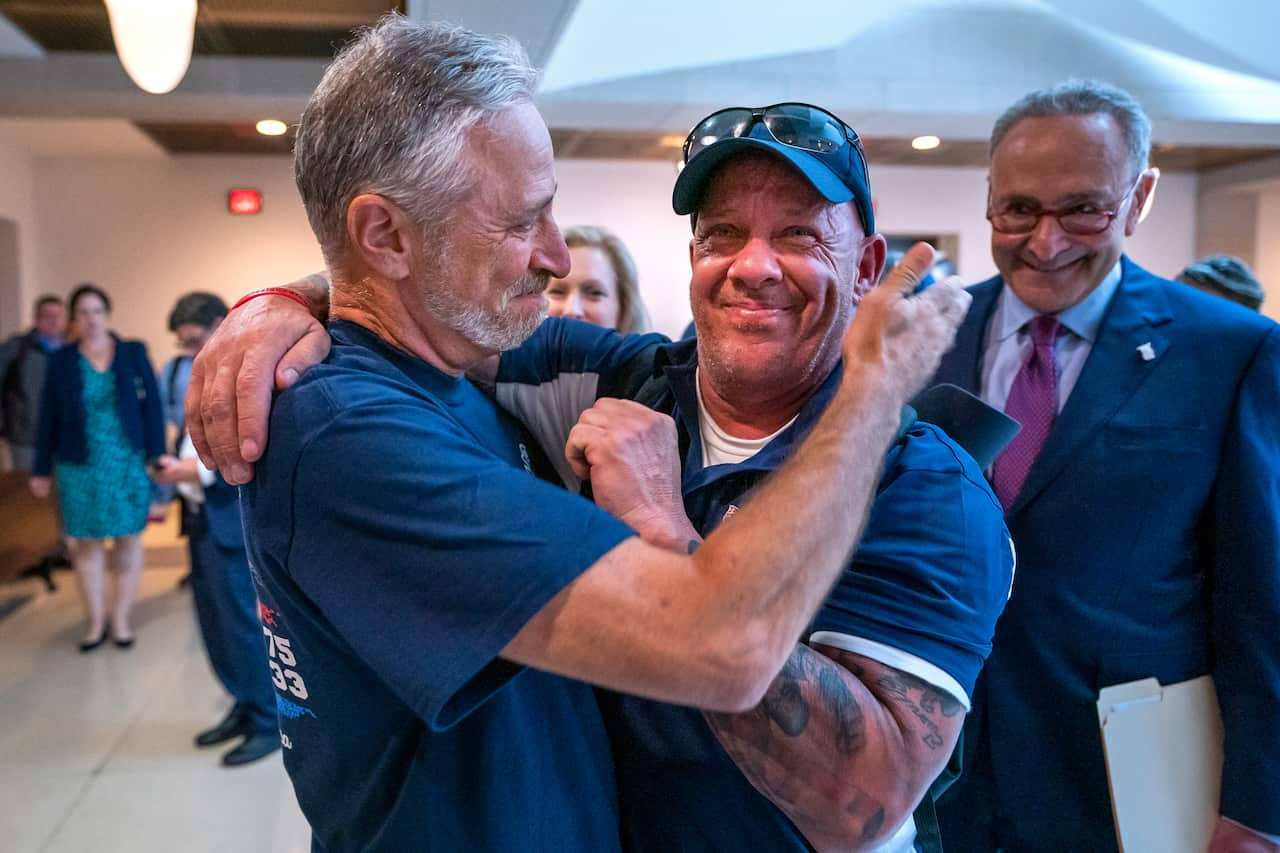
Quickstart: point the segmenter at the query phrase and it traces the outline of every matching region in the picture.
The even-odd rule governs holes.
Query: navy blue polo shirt
[[[581,498],[531,475],[533,447],[524,429],[465,379],[448,376],[349,322],[334,322],[330,357],[280,396],[271,413],[269,446],[242,498],[247,542],[277,699],[285,765],[313,834],[313,851],[460,851],[618,850],[619,840],[613,764],[596,696],[582,683],[524,668],[500,658],[500,652],[533,615],[586,568],[632,533],[626,526]]]
[[[857,549],[805,635],[902,668],[923,665],[934,670],[930,682],[953,693],[966,707],[1012,583],[1014,555],[1000,506],[977,464],[936,426],[917,422],[888,451],[867,524]],[[499,375],[498,399],[518,413],[541,439],[555,442],[591,386],[621,396],[637,395],[675,417],[683,460],[682,487],[687,515],[705,536],[745,502],[763,479],[785,461],[825,409],[840,382],[838,367],[787,428],[752,458],[740,463],[703,468],[695,388],[696,340],[667,345],[649,338],[631,341],[575,323],[548,321],[525,347],[504,356]],[[719,744],[700,711],[600,691],[618,771],[624,838],[633,851],[806,851],[810,848],[788,818],[750,785]],[[648,381],[662,375],[666,391],[654,396]],[[857,524],[857,519],[830,519],[830,524]]]

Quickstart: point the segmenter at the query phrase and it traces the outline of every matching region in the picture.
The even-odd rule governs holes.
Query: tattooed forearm
[[[962,705],[948,694],[915,677],[859,655],[826,646],[814,648],[798,646],[758,707],[744,714],[706,714],[708,722],[728,754],[750,783],[785,812],[817,850],[860,848],[874,843],[905,819],[943,765],[963,723]]]
[[[889,818],[877,784],[865,785],[857,771],[867,745],[867,718],[859,702],[874,702],[873,698],[853,680],[852,676],[834,661],[806,646],[797,647],[757,708],[743,714],[706,714],[707,720],[730,757],[753,786],[787,814],[810,839],[831,836],[831,826],[840,827],[836,834],[860,841],[877,838]]]
[[[777,725],[782,732],[791,737],[796,737],[802,734],[807,727],[810,713],[802,684],[807,678],[804,661],[794,652],[788,659],[779,675],[770,687],[760,705],[767,718]]]
[[[846,754],[853,754],[861,749],[864,736],[862,711],[851,691],[842,678],[831,668],[821,668],[818,675],[818,692],[831,715],[835,745],[840,752]]]
[[[874,682],[882,698],[887,697],[898,703],[916,718],[924,729],[920,734],[923,741],[930,749],[937,750],[946,745],[946,739],[943,735],[936,717],[940,711],[943,718],[953,718],[962,712],[963,706],[953,697],[913,675],[898,671],[885,669],[875,676]],[[913,697],[913,693],[920,696],[918,701]],[[862,677],[866,677],[866,672],[859,672]]]

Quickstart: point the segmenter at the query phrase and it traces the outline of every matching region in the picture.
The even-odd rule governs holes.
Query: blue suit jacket
[[[35,449],[34,473],[42,477],[51,473],[54,461],[84,464],[88,458],[86,427],[87,415],[84,407],[79,348],[71,343],[51,355],[42,397]],[[138,341],[123,341],[117,338],[115,356],[111,366],[115,383],[117,411],[125,434],[133,446],[151,459],[165,452],[163,412],[154,373],[144,344]]]
[[[1215,679],[1226,731],[1221,813],[1262,832],[1280,833],[1280,484],[1280,326],[1235,305],[1154,276],[1124,258],[1122,278],[1085,367],[1007,519],[1019,555],[1013,592],[978,687],[966,731],[966,767],[985,767],[995,787],[979,797],[964,796],[975,778],[961,779],[940,808],[947,851],[991,850],[991,835],[1007,850],[1103,851],[1117,849],[1095,707],[1099,687],[1154,676],[1166,685],[1210,672]],[[984,336],[1003,282],[997,277],[972,288],[973,304],[952,352],[943,360],[937,379],[978,392]],[[1145,361],[1138,348],[1148,342],[1156,357]]]

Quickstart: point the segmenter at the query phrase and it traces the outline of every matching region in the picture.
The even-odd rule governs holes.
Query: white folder
[[[1206,676],[1163,687],[1154,677],[1102,689],[1097,704],[1117,834],[1123,853],[1205,853],[1218,819],[1223,753],[1223,729],[1212,677]]]

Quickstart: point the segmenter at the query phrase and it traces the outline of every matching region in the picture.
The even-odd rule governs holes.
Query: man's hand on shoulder
[[[220,471],[229,484],[242,484],[252,479],[252,466],[265,448],[272,390],[289,388],[305,369],[325,359],[331,346],[325,326],[298,302],[276,295],[265,295],[238,306],[225,318],[194,360],[185,406],[187,426],[194,445],[206,467]]]
[[[643,539],[657,546],[680,551],[687,550],[689,542],[700,538],[685,514],[682,497],[677,432],[672,418],[629,400],[601,398],[593,407],[584,412],[570,432],[565,451],[567,459],[579,478],[591,482],[593,500],[600,506],[631,526]]]

